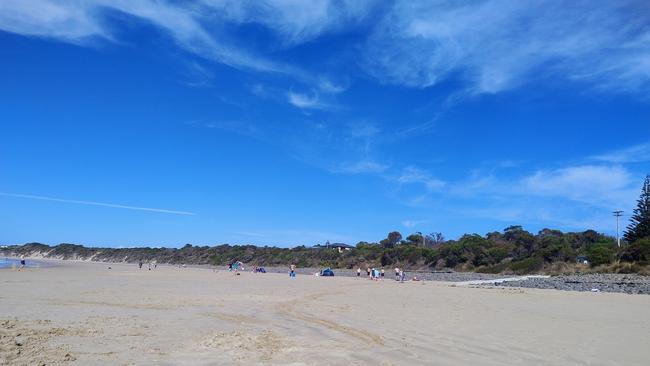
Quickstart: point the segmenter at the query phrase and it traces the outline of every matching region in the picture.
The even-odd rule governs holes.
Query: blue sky
[[[441,231],[450,239],[466,233],[486,233],[519,223],[533,232],[545,227],[567,230],[593,229],[613,235],[616,223],[610,212],[618,208],[631,213],[650,162],[650,6],[646,1],[597,2],[521,1],[280,1],[104,1],[4,0],[0,4],[0,243],[67,242],[111,246],[247,243],[288,246],[329,241],[379,241],[391,229],[407,233]]]

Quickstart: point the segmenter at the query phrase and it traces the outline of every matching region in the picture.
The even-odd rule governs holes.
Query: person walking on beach
[[[296,265],[292,264],[290,266],[290,278],[294,278],[296,277],[295,270],[295,266]]]
[[[400,278],[400,271],[399,267],[396,267],[395,270],[395,274],[396,280],[399,280]]]
[[[19,266],[18,271],[20,271],[24,268],[26,264],[25,257],[26,256],[22,255],[20,257],[20,268]]]
[[[383,266],[381,269],[380,277],[381,275],[381,280],[383,280],[385,276],[385,270]]]
[[[366,269],[367,277],[370,278],[371,278],[371,271],[370,267],[367,267]]]
[[[357,276],[359,279],[361,272],[361,271],[360,267],[358,267],[357,272]]]
[[[143,263],[143,261],[141,260],[139,260],[138,265],[139,265],[139,269],[142,269]]]

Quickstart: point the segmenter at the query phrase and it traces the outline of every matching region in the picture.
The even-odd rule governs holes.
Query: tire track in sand
[[[323,297],[337,294],[339,292],[325,292],[308,295],[295,300],[284,302],[278,305],[278,312],[284,316],[334,331],[357,340],[362,340],[363,342],[373,346],[383,346],[384,342],[382,337],[377,335],[332,321],[306,313],[297,309],[298,305],[303,305],[311,301],[316,301]]]

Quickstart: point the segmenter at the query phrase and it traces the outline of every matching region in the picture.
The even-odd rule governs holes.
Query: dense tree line
[[[360,242],[351,250],[339,251],[324,247],[310,248],[302,246],[291,248],[265,247],[246,245],[193,246],[189,244],[181,248],[87,248],[79,245],[63,244],[52,247],[35,243],[6,248],[5,253],[40,253],[50,257],[68,259],[89,259],[100,261],[134,262],[156,260],[160,263],[183,264],[204,264],[225,265],[229,262],[236,260],[251,264],[265,266],[284,266],[292,263],[302,267],[316,267],[329,266],[339,268],[352,268],[370,266],[404,266],[410,269],[449,269],[474,271],[527,273],[540,271],[553,264],[562,263],[575,264],[581,256],[589,261],[591,266],[607,265],[617,260],[635,262],[646,265],[650,259],[650,238],[643,239],[634,245],[626,245],[619,251],[614,238],[590,230],[574,233],[564,233],[557,230],[545,229],[533,234],[518,226],[511,226],[500,232],[491,232],[486,235],[468,234],[458,239],[441,242],[423,240],[420,234],[409,235],[405,240],[396,232],[389,233],[386,239],[376,243]]]
[[[627,271],[647,271],[650,261],[650,175],[645,180],[640,198],[624,237],[624,245],[619,248],[614,238],[592,230],[564,233],[558,230],[544,229],[534,234],[519,226],[511,226],[500,232],[492,232],[485,235],[467,234],[456,240],[446,240],[441,233],[424,234],[414,233],[404,238],[400,232],[395,231],[388,233],[386,238],[376,243],[361,242],[349,250],[337,251],[328,246],[283,248],[246,245],[193,246],[188,244],[181,248],[87,248],[79,245],[61,244],[53,247],[36,243],[0,249],[2,255],[38,254],[47,257],[67,259],[81,259],[111,262],[132,262],[156,260],[160,263],[181,264],[203,264],[224,265],[235,260],[254,265],[267,266],[285,266],[291,263],[301,267],[318,267],[353,268],[369,266],[399,266],[411,269],[450,269],[470,271],[529,273],[552,269],[563,265],[574,270],[577,263],[586,260],[590,266],[604,270]]]
[[[637,206],[634,210],[628,226],[623,238],[629,243],[633,243],[644,238],[650,237],[650,175],[648,175],[645,180],[642,188],[642,192],[637,202]]]
[[[645,263],[650,262],[650,174],[645,179],[640,197],[637,201],[637,206],[634,210],[628,227],[624,235],[624,239],[629,245],[625,247],[620,256],[622,260],[627,261]]]

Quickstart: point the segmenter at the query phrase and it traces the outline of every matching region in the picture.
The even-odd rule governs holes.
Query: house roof
[[[332,243],[328,246],[336,248],[338,247],[345,248],[354,248],[353,246],[343,243]]]
[[[331,243],[329,244],[318,244],[313,247],[314,248],[337,248],[341,248],[345,249],[348,248],[352,249],[356,247],[343,243]]]

